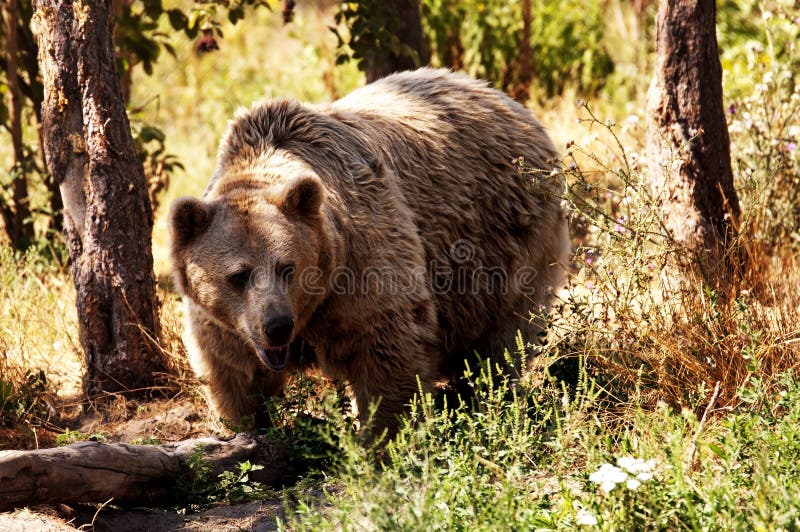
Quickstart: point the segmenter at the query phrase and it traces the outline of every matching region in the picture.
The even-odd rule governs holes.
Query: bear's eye
[[[276,266],[276,273],[279,278],[285,281],[289,282],[294,275],[296,268],[294,263],[278,263]]]
[[[245,289],[249,283],[252,274],[252,270],[246,269],[230,275],[227,278],[228,283],[237,290],[241,291]]]

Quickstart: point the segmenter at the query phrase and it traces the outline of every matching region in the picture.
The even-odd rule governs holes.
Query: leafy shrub
[[[515,72],[519,67],[520,38],[523,24],[520,3],[497,0],[423,0],[423,22],[435,65],[462,68],[473,76],[489,80],[506,91],[514,80]],[[601,3],[594,0],[583,0],[566,8],[564,4],[550,0],[532,0],[531,5],[531,37],[532,59],[537,88],[548,97],[561,93],[567,85],[573,85],[586,94],[592,94],[602,87],[605,77],[613,71],[613,64],[602,43],[603,27]]]
[[[225,471],[214,477],[211,465],[204,459],[202,446],[198,446],[194,453],[190,456],[185,465],[184,471],[178,482],[178,493],[179,499],[197,506],[222,503],[238,503],[265,498],[271,492],[260,483],[250,478],[250,473],[262,469],[262,466],[246,461],[238,463],[234,470]]]
[[[432,56],[432,65],[467,71],[471,75],[491,82],[500,90],[511,91],[520,80],[523,18],[520,3],[500,0],[421,0],[423,31]],[[532,52],[533,70],[542,93],[548,97],[561,93],[567,84],[573,84],[587,94],[595,93],[603,84],[603,80],[613,69],[613,63],[600,42],[603,33],[601,3],[594,0],[582,0],[579,5],[565,10],[562,4],[549,0],[533,0],[531,7],[531,33],[529,45]],[[403,44],[398,36],[398,21],[381,1],[341,2],[336,18],[339,27],[333,29],[339,40],[338,64],[355,59],[363,69],[363,59],[369,54],[386,57],[389,53],[411,57],[417,65],[421,61],[416,51]]]
[[[759,81],[753,75],[754,70],[768,69],[776,63],[781,63],[796,73],[800,67],[800,59],[795,50],[796,44],[800,38],[800,11],[795,2],[788,0],[734,0],[720,3],[718,14],[718,32],[722,65],[726,73],[724,83],[728,92],[735,98],[751,93],[754,85]]]
[[[373,56],[377,62],[385,60],[391,55],[410,58],[415,65],[421,66],[421,59],[418,52],[402,42],[399,36],[401,26],[396,13],[382,0],[361,0],[357,2],[341,2],[335,17],[336,26],[331,28],[338,40],[338,46],[336,63],[340,65],[353,59],[361,70],[366,70],[365,57]]]
[[[134,145],[144,169],[144,174],[147,180],[149,196],[153,211],[157,211],[160,204],[161,196],[169,186],[172,174],[179,169],[184,171],[184,166],[175,155],[167,152],[165,144],[166,137],[163,131],[158,127],[132,122],[132,130]]]
[[[293,528],[389,529],[444,529],[485,528],[530,529],[554,524],[548,513],[549,499],[538,495],[545,481],[537,471],[539,460],[552,453],[544,443],[551,438],[558,423],[553,408],[561,402],[550,390],[533,393],[521,384],[495,383],[486,370],[472,380],[478,402],[474,410],[463,403],[442,409],[430,395],[415,399],[397,438],[366,450],[346,427],[340,428],[336,438],[339,448],[335,474],[326,488],[327,507],[321,512],[315,499],[300,500]]]

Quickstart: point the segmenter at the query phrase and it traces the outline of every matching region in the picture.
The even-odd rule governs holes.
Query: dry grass
[[[581,357],[617,403],[657,404],[660,400],[674,406],[702,410],[718,382],[721,390],[717,406],[722,409],[737,406],[742,399],[737,392],[755,378],[766,391],[788,370],[796,370],[800,359],[800,293],[796,288],[800,280],[796,249],[791,241],[778,243],[760,231],[761,224],[741,223],[739,236],[727,253],[738,258],[739,271],[721,282],[666,230],[659,207],[660,190],[649,183],[647,162],[635,152],[638,121],[629,120],[620,125],[601,119],[584,104],[578,106],[578,114],[588,134],[576,134],[577,141],[566,146],[566,172],[569,185],[566,199],[573,207],[573,227],[576,239],[575,270],[563,295],[552,328],[555,338],[550,348],[558,356]],[[745,195],[742,220],[763,219],[771,206]],[[734,153],[745,151],[746,146],[733,144]],[[759,179],[770,180],[776,177],[763,172]]]

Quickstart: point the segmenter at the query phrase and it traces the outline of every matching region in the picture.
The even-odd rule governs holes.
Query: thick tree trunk
[[[411,70],[428,63],[429,58],[425,46],[422,30],[420,4],[418,0],[389,0],[382,3],[383,19],[387,21],[396,21],[397,27],[393,30],[400,42],[400,46],[406,46],[414,53],[367,53],[365,58],[366,64],[365,74],[368,83],[376,80],[398,71]]]
[[[113,17],[107,2],[92,0],[40,0],[35,3],[34,23],[39,41],[39,56],[45,91],[42,116],[47,160],[50,172],[58,182],[65,208],[64,227],[72,263],[72,273],[76,288],[81,342],[86,356],[85,392],[91,397],[107,392],[139,392],[154,384],[156,373],[164,371],[166,365],[158,347],[159,326],[151,243],[153,216],[142,166],[136,155],[128,120],[122,101],[113,45]]]
[[[736,265],[726,263],[732,255],[724,253],[727,246],[735,237],[740,208],[734,188],[730,157],[730,144],[722,101],[722,73],[718,52],[715,26],[716,0],[660,0],[657,22],[657,58],[655,76],[648,94],[648,152],[654,189],[664,191],[662,196],[667,226],[676,240],[690,249],[705,267],[732,269]]]
[[[1,206],[6,231],[14,248],[25,250],[34,240],[34,231],[29,202],[27,182],[27,172],[23,141],[22,120],[23,97],[17,70],[18,54],[18,22],[20,15],[18,0],[5,0],[2,9],[4,23],[6,66],[6,79],[9,95],[9,130],[12,142],[14,161],[12,172],[12,205]]]
[[[36,504],[91,502],[104,502],[113,498],[115,503],[151,504],[157,501],[174,500],[181,482],[187,483],[217,480],[219,473],[235,470],[239,462],[249,461],[264,468],[249,473],[250,479],[271,486],[278,485],[296,472],[286,457],[286,444],[269,440],[262,436],[240,434],[231,439],[203,438],[155,446],[82,442],[66,447],[27,451],[0,451],[0,512]],[[193,478],[189,463],[200,457],[210,468],[206,479]]]

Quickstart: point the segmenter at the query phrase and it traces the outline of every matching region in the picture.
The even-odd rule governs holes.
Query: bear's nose
[[[289,316],[280,316],[270,320],[264,327],[264,333],[271,344],[275,346],[282,346],[288,343],[294,326],[293,319]]]

